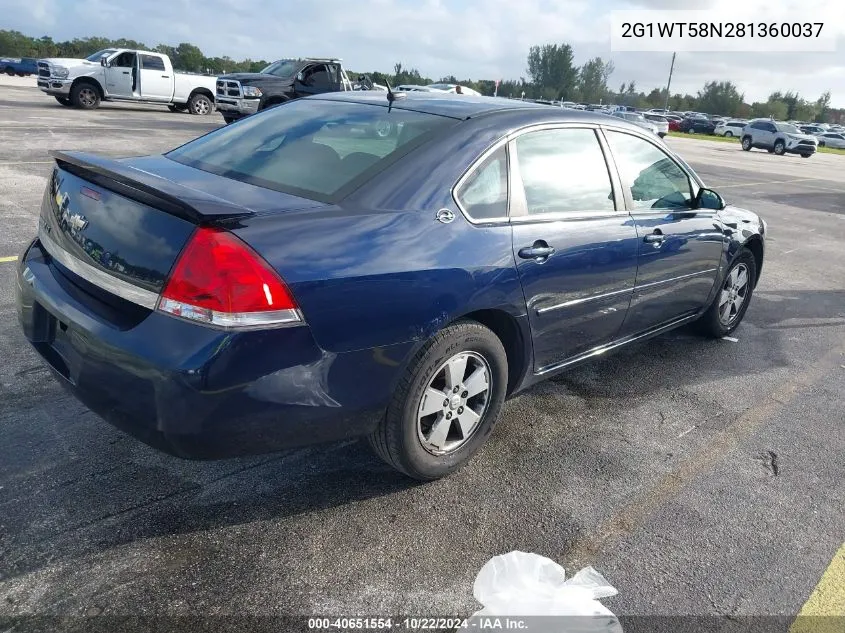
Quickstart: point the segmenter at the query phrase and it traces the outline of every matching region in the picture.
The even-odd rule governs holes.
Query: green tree
[[[205,58],[200,49],[195,45],[188,43],[180,43],[175,50],[175,58],[172,59],[174,67],[183,70],[191,72],[203,72],[205,64]]]
[[[829,90],[822,94],[816,102],[816,112],[815,121],[820,123],[827,122],[829,117],[830,109],[831,94]]]
[[[581,99],[588,102],[595,103],[605,99],[609,91],[607,85],[608,80],[614,69],[613,62],[606,62],[600,57],[595,57],[584,64],[579,71],[578,94],[576,98]]]
[[[698,92],[698,103],[697,108],[704,112],[721,115],[730,116],[736,116],[739,108],[744,100],[744,95],[740,93],[735,85],[729,81],[711,81],[705,83],[703,89]]]
[[[532,46],[529,51],[528,58],[528,74],[533,84],[542,97],[565,100],[569,100],[575,91],[578,80],[578,70],[574,64],[574,55],[572,47],[567,44],[546,44],[541,46]]]

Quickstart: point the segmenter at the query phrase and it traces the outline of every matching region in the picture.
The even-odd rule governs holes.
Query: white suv
[[[715,135],[727,137],[741,137],[743,128],[748,124],[744,121],[732,120],[721,121],[715,128],[714,133]]]

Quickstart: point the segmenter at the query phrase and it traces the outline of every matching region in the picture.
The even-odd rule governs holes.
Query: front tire
[[[70,98],[71,102],[74,106],[82,109],[91,110],[99,107],[101,98],[98,88],[92,84],[87,82],[79,82],[73,86],[70,92]]]
[[[725,137],[729,137],[731,138],[733,137],[733,133],[730,131],[726,131],[724,134]]]
[[[400,381],[384,416],[370,438],[371,446],[380,457],[395,469],[417,480],[430,481],[449,475],[469,461],[491,434],[499,416],[505,396],[508,378],[507,355],[499,338],[488,328],[474,321],[460,321],[445,328],[431,339],[412,359]]]
[[[751,299],[756,279],[756,261],[750,250],[743,249],[731,265],[722,281],[722,285],[707,310],[699,319],[697,323],[700,332],[709,337],[720,338],[728,335],[736,329],[742,321]]]
[[[743,152],[744,151],[750,151],[752,147],[752,142],[751,137],[747,136],[743,137],[741,143]]]
[[[188,104],[188,108],[191,114],[203,116],[208,115],[213,111],[213,104],[210,98],[206,95],[198,92],[191,97]]]
[[[67,107],[71,107],[73,105],[69,98],[60,96],[55,96],[56,101],[60,104]]]

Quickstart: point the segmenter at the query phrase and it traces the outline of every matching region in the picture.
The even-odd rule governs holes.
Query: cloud
[[[596,55],[613,60],[616,68],[610,82],[613,87],[632,80],[643,90],[665,86],[671,57],[668,53],[610,53],[609,11],[621,9],[706,9],[714,21],[730,19],[741,5],[743,14],[768,19],[772,9],[770,0],[703,0],[690,7],[690,0],[439,0],[305,0],[256,0],[248,4],[238,0],[39,0],[5,0],[10,9],[4,12],[6,26],[37,36],[47,34],[58,40],[95,35],[132,38],[150,44],[194,42],[208,55],[271,60],[288,56],[340,56],[353,71],[390,70],[397,61],[435,79],[452,74],[462,78],[518,78],[526,75],[526,57],[530,45],[554,42],[572,44],[579,64]],[[845,107],[845,89],[840,78],[845,75],[845,28],[833,0],[777,0],[776,9],[804,17],[806,21],[826,20],[825,28],[839,32],[838,49],[832,53],[678,53],[671,91],[694,93],[708,80],[732,80],[750,100],[761,100],[774,90],[795,90],[811,100],[830,88],[834,106]]]

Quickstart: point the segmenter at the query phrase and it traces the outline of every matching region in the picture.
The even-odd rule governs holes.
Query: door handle
[[[665,240],[665,236],[659,231],[655,231],[654,233],[646,235],[643,240],[647,243],[652,243],[658,245]]]
[[[546,261],[556,250],[548,245],[544,240],[538,240],[530,247],[523,247],[518,252],[519,257],[525,259],[532,259],[539,263]]]
[[[123,71],[122,74],[127,75],[131,73],[128,71]]]
[[[161,75],[162,78],[169,78],[169,75]]]

